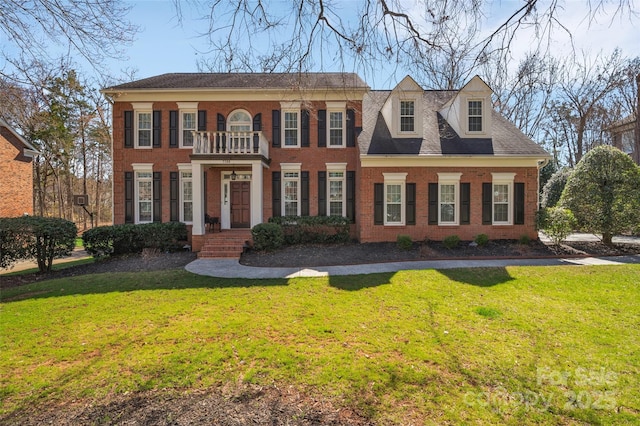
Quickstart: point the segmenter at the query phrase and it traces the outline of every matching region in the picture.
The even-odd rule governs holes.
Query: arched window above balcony
[[[250,114],[244,110],[235,110],[229,115],[228,119],[228,123],[227,130],[233,132],[247,132],[252,130],[252,120]]]

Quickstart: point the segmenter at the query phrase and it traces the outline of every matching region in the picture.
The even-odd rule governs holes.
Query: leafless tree
[[[46,62],[62,56],[79,55],[98,68],[105,58],[119,58],[123,56],[122,48],[132,41],[137,29],[125,18],[131,7],[120,0],[68,0],[64,1],[50,0],[0,0],[0,37],[8,41],[0,49],[0,54],[4,60],[13,66],[0,69],[0,75],[16,77],[16,68],[20,69],[21,65],[35,61]]]
[[[326,66],[356,69],[366,77],[380,68],[380,64],[418,64],[422,60],[437,58],[440,51],[457,60],[446,63],[456,65],[452,73],[463,72],[471,65],[483,63],[489,55],[501,55],[503,59],[509,58],[509,48],[517,33],[524,28],[535,28],[540,49],[546,47],[556,31],[569,32],[558,17],[563,5],[559,0],[514,2],[503,3],[503,9],[509,9],[505,19],[494,28],[484,29],[483,36],[468,30],[484,19],[488,0],[418,0],[414,2],[403,2],[396,0],[365,0],[354,4],[331,0],[308,0],[288,3],[265,0],[218,0],[210,1],[190,0],[184,1],[174,0],[179,19],[185,4],[198,10],[209,25],[203,36],[209,40],[211,57],[201,62],[201,68],[219,71],[304,71],[321,69]],[[602,15],[608,0],[589,1],[589,11],[584,18],[590,20]],[[630,0],[613,0],[617,6],[614,16],[636,16]],[[451,84],[449,72],[439,88],[445,88]],[[478,36],[470,44],[469,33]],[[441,67],[436,64],[431,68],[439,71]]]

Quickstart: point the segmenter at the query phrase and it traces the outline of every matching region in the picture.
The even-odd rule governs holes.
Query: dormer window
[[[482,101],[480,100],[472,100],[468,102],[468,132],[483,132]]]
[[[400,100],[400,132],[415,132],[415,102],[412,100]]]

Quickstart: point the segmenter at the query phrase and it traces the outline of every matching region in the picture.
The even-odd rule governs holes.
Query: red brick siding
[[[360,184],[358,206],[359,239],[362,242],[394,241],[399,234],[409,235],[415,241],[427,240],[441,240],[450,235],[457,235],[464,240],[471,240],[478,234],[483,233],[488,235],[490,239],[517,239],[524,235],[534,239],[538,237],[535,227],[535,212],[537,208],[537,168],[474,168],[431,167],[427,168],[362,168],[360,174]],[[525,225],[500,226],[496,225],[482,225],[482,182],[492,182],[492,172],[516,173],[514,182],[525,182]],[[462,172],[460,183],[470,182],[471,198],[471,216],[469,225],[446,226],[428,225],[428,183],[438,183],[438,172]],[[396,226],[374,225],[374,183],[384,183],[383,173],[396,173],[407,172],[406,183],[416,183],[416,225]]]
[[[22,155],[22,143],[15,138],[6,128],[0,126],[0,217],[14,217],[23,215],[24,213],[33,214],[33,176],[32,159]]]
[[[179,110],[175,102],[153,102],[153,110],[162,110],[161,139],[161,147],[149,149],[124,148],[124,110],[132,110],[131,103],[115,102],[113,109],[113,122],[114,224],[124,223],[124,172],[133,170],[132,163],[153,163],[153,172],[162,172],[162,221],[170,221],[169,201],[170,191],[169,172],[178,170],[176,163],[190,163],[191,149],[169,148],[169,110]],[[271,172],[280,170],[280,163],[302,163],[301,170],[310,172],[309,194],[310,198],[310,215],[316,215],[318,211],[318,199],[317,172],[326,169],[326,163],[336,162],[347,163],[347,170],[356,170],[358,162],[358,154],[357,147],[341,148],[318,148],[316,110],[325,108],[325,102],[313,102],[303,107],[310,110],[310,146],[303,148],[279,148],[269,147],[270,167],[263,169],[263,217],[265,221],[272,215],[271,188]],[[272,143],[272,110],[281,109],[280,103],[273,101],[256,101],[254,102],[199,102],[198,109],[207,111],[207,129],[215,132],[217,125],[217,113],[223,114],[227,118],[230,113],[237,109],[245,109],[253,117],[258,113],[262,113],[262,130],[267,140]],[[207,212],[213,216],[221,216],[220,171],[232,168],[233,163],[229,165],[207,168]],[[347,108],[356,109],[356,127],[361,126],[361,102],[347,102]],[[236,173],[250,168],[233,167]]]

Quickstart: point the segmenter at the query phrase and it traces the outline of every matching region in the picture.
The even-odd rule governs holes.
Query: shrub
[[[397,236],[397,246],[402,250],[410,250],[413,246],[413,242],[410,236],[408,235],[402,235],[402,234]]]
[[[541,203],[542,207],[550,208],[556,206],[566,185],[568,179],[572,171],[570,168],[564,168],[555,172],[545,184],[542,191]]]
[[[77,232],[77,226],[72,222],[58,218],[49,218],[33,216],[23,216],[23,217],[0,219],[0,266],[4,268],[9,267],[19,260],[35,259],[40,272],[49,272],[54,258],[68,255],[74,249]]]
[[[181,242],[187,241],[187,229],[185,224],[180,222],[169,222],[165,223],[151,223],[138,225],[137,233],[142,242],[143,248],[154,248],[163,251],[173,251],[181,248],[183,244]]]
[[[113,226],[99,226],[85,231],[82,236],[83,244],[86,251],[93,256],[98,257],[107,256],[113,253]]]
[[[457,235],[452,235],[444,238],[443,243],[444,246],[449,249],[452,249],[459,245],[460,239]]]
[[[571,210],[560,207],[551,207],[553,208],[544,209],[539,216],[542,230],[553,242],[556,245],[560,244],[574,229],[577,223],[577,222]]]
[[[474,242],[480,246],[484,246],[489,242],[489,238],[488,235],[484,234],[479,234],[474,238]]]
[[[166,222],[168,223],[130,224],[96,227],[83,233],[83,243],[88,253],[97,257],[111,255],[116,255],[142,252],[142,248],[153,248],[163,251],[175,250],[181,248],[181,241],[187,240],[187,229],[185,224],[178,222]]]
[[[350,235],[350,219],[338,216],[282,216],[269,218],[269,223],[275,223],[281,225],[284,233],[284,244],[291,245],[305,243],[322,243],[345,242],[349,241]]]
[[[266,251],[278,249],[284,244],[284,235],[282,225],[275,223],[262,223],[253,227],[251,231],[252,233],[253,245],[255,249],[260,251],[264,250]]]
[[[529,236],[525,234],[526,235],[521,235],[518,241],[520,245],[527,245],[529,244],[531,240]]]
[[[570,209],[575,216],[580,227],[588,232],[601,233],[605,244],[611,244],[612,236],[631,231],[640,221],[640,168],[633,161],[630,156],[616,148],[609,146],[598,146],[590,151],[581,159],[568,179],[559,203],[563,207]]]

